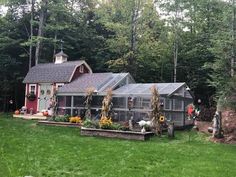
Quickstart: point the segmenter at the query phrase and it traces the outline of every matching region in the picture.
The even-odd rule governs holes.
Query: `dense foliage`
[[[63,0],[7,0],[0,10],[0,110],[9,111],[9,100],[13,100],[14,108],[23,106],[24,94],[24,87],[21,82],[30,67],[38,63],[53,62],[53,55],[60,50],[62,43],[64,52],[69,55],[69,60],[85,59],[96,73],[109,71],[118,72],[130,72],[138,82],[187,82],[197,99],[201,98],[204,104],[211,106],[214,99],[221,96],[223,100],[227,97],[232,99],[232,92],[229,88],[236,84],[233,82],[236,48],[235,44],[236,14],[234,1],[207,0],[160,0],[156,1],[150,0]]]

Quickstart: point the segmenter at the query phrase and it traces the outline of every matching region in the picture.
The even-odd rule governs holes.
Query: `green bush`
[[[121,125],[117,123],[114,123],[109,127],[113,130],[121,130],[122,126]]]
[[[88,119],[85,119],[84,123],[83,121],[83,127],[90,128],[99,128],[99,124],[98,121],[96,121],[86,118]]]
[[[67,115],[63,115],[65,116],[56,116],[54,119],[55,122],[69,122],[69,117],[71,116]]]

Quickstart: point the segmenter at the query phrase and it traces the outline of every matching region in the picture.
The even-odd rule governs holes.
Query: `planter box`
[[[56,126],[71,127],[81,127],[81,124],[76,123],[64,122],[60,122],[46,121],[38,121],[38,125],[43,125]]]
[[[111,130],[99,129],[89,128],[81,127],[81,135],[90,136],[99,136],[103,137],[116,138],[132,140],[139,140],[144,141],[148,139],[155,134],[151,132],[144,132],[146,133],[139,132],[127,131]]]

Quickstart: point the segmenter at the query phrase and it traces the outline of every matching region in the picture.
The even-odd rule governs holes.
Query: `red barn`
[[[62,51],[55,55],[55,63],[39,64],[31,68],[22,82],[26,84],[25,89],[25,105],[29,114],[30,109],[34,114],[43,110],[48,109],[50,102],[55,90],[56,90],[63,85],[71,82],[77,78],[84,73],[92,73],[92,71],[88,64],[83,60],[71,61],[67,61],[68,56]]]

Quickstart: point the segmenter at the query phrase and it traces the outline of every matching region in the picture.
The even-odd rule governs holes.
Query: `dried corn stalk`
[[[161,134],[162,130],[161,131],[161,126],[159,122],[160,114],[160,97],[157,89],[155,85],[154,85],[150,88],[151,90],[152,95],[151,100],[151,110],[152,108],[151,114],[151,118],[155,133],[157,134]]]
[[[107,94],[104,98],[102,102],[102,109],[101,111],[102,117],[111,117],[112,105],[113,107],[112,100],[112,89],[109,89],[107,92]]]
[[[85,104],[85,110],[86,108],[85,117],[87,118],[91,118],[91,108],[92,96],[95,90],[95,88],[91,87],[90,87],[86,89]]]

